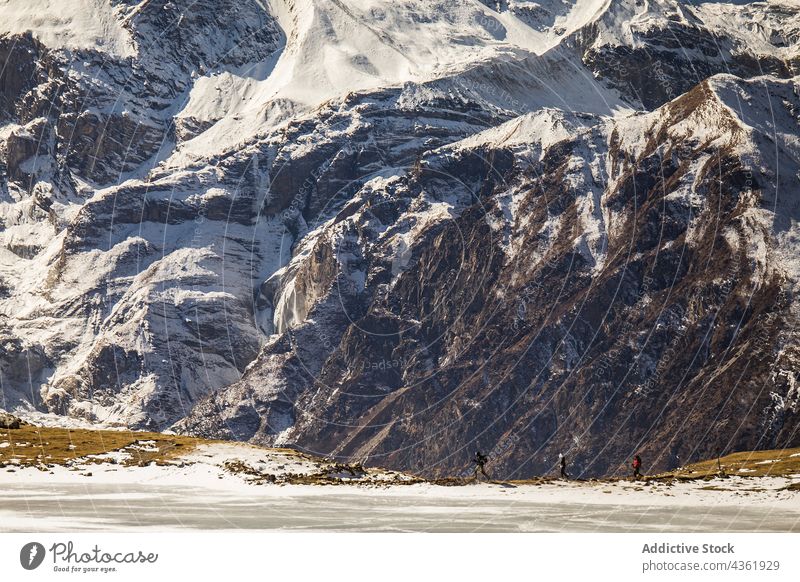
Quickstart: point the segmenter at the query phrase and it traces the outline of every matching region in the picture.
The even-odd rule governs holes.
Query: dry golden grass
[[[198,444],[205,441],[190,437],[147,432],[73,429],[39,427],[31,425],[23,425],[18,429],[0,429],[0,466],[8,464],[14,459],[14,464],[21,466],[38,466],[52,464],[65,464],[74,459],[125,449],[132,457],[123,464],[142,465],[152,462],[162,463],[191,450]],[[155,441],[145,450],[130,447],[139,441]]]
[[[719,463],[724,474],[731,476],[746,476],[750,477],[795,475],[800,474],[800,448],[743,452],[733,453],[720,458]],[[720,471],[717,459],[713,459],[691,464],[666,474],[676,478],[705,478],[719,475]]]

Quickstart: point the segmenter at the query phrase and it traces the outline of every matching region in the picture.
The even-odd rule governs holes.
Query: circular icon
[[[20,562],[23,568],[27,570],[33,570],[39,567],[45,558],[45,549],[43,545],[37,542],[30,542],[23,546],[20,552]]]

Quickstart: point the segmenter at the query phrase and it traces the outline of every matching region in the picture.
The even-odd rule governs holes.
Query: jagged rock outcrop
[[[19,429],[22,424],[21,419],[13,415],[0,411],[0,429]]]

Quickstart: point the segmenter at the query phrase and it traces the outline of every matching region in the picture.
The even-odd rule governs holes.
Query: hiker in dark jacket
[[[641,470],[642,462],[640,457],[637,453],[634,458],[632,465],[633,471],[633,480],[637,480],[642,477]]]
[[[475,463],[474,477],[477,481],[478,475],[479,470],[487,480],[491,481],[491,479],[485,470],[485,465],[488,460],[488,457],[484,455],[479,451],[477,451],[474,460],[473,458],[473,463]]]
[[[563,479],[569,479],[569,475],[567,474],[566,467],[566,457],[562,454],[560,454],[560,477]]]

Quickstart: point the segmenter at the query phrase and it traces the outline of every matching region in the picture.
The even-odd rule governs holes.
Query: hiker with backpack
[[[488,460],[488,456],[484,455],[478,450],[472,462],[475,463],[474,475],[474,479],[477,480],[478,478],[478,472],[480,471],[489,482],[491,479],[485,470],[485,465]]]
[[[633,473],[633,480],[637,480],[642,477],[641,470],[642,462],[640,456],[636,454],[632,463]]]

